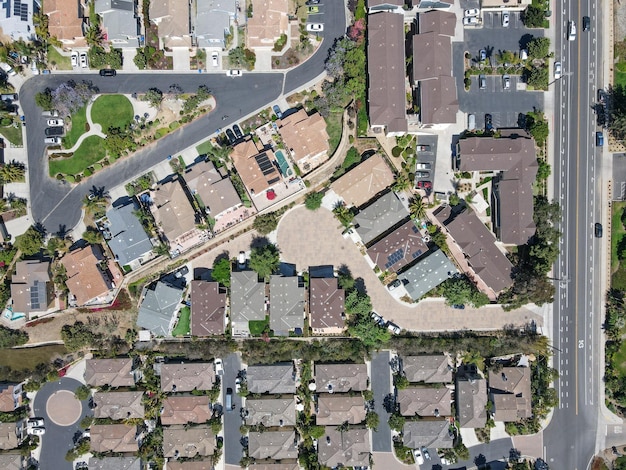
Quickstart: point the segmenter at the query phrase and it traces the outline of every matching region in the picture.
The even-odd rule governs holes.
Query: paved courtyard
[[[342,227],[330,211],[323,208],[313,212],[300,205],[286,213],[279,223],[277,239],[282,261],[296,264],[298,271],[308,270],[310,265],[325,265],[332,264],[336,267],[346,264],[355,279],[362,278],[372,301],[373,308],[387,319],[396,323],[404,329],[418,331],[436,331],[470,329],[477,330],[490,330],[501,329],[506,325],[523,325],[533,320],[541,327],[544,317],[525,308],[506,313],[500,306],[488,306],[478,310],[470,308],[459,310],[448,307],[442,299],[430,299],[411,305],[395,300],[371,269],[355,244],[341,235]]]

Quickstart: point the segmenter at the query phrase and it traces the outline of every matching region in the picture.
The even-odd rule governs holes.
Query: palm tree
[[[338,204],[333,210],[333,212],[338,219],[345,227],[349,227],[351,223],[354,218],[354,215],[350,209],[344,204]]]
[[[94,24],[88,28],[85,35],[85,39],[87,43],[90,47],[102,45],[101,44],[104,38],[102,31],[99,26],[99,24]]]
[[[83,207],[85,211],[93,216],[100,215],[105,211],[108,204],[108,198],[101,196],[96,196],[93,194],[88,194],[83,200]]]
[[[35,26],[35,31],[36,35],[42,42],[46,42],[50,38],[49,31],[49,17],[41,12],[33,13],[33,22]]]
[[[411,182],[407,173],[403,172],[398,177],[393,187],[393,191],[400,192],[408,190],[411,186]]]
[[[6,164],[5,164],[0,167],[0,181],[5,184],[8,183],[24,181],[25,177],[25,169],[24,165],[16,161],[12,161]]]
[[[58,254],[62,254],[62,253],[66,252],[69,247],[69,241],[66,239],[58,237],[52,237],[48,242],[45,249],[45,252],[52,257],[54,257]]]
[[[425,218],[426,214],[426,207],[421,197],[415,197],[411,199],[409,204],[409,208],[412,218],[420,220]]]
[[[103,239],[102,233],[92,226],[88,226],[86,231],[82,234],[82,238],[89,244],[94,245],[101,243]]]

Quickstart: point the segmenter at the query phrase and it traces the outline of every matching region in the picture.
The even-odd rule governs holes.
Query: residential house
[[[53,286],[50,276],[50,265],[49,261],[27,260],[16,262],[16,272],[12,275],[11,284],[11,289],[12,309],[15,314],[22,314],[29,320],[34,316],[47,312],[53,300]]]
[[[486,409],[488,400],[487,387],[486,379],[477,374],[475,366],[469,366],[465,365],[458,369],[456,380],[456,402],[457,418],[461,429],[468,428],[483,428],[487,420],[487,413]]]
[[[226,39],[230,34],[230,28],[236,19],[237,11],[237,4],[236,0],[197,0],[191,3],[192,15],[192,33],[195,33],[195,39],[196,43],[199,48],[213,48],[226,49]]]
[[[455,14],[449,11],[432,9],[432,10],[425,12],[419,14],[419,33],[428,33],[433,32],[443,36],[454,37],[457,23],[457,18]],[[447,51],[441,51],[445,53]]]
[[[189,423],[199,424],[204,423],[211,419],[212,415],[209,400],[207,396],[169,396],[163,402],[163,407],[160,416],[162,425],[183,425]]]
[[[118,359],[87,359],[84,375],[85,382],[92,387],[99,387],[108,386],[112,388],[125,387],[131,387],[135,385],[137,378],[134,371],[133,359],[129,358],[120,358]]]
[[[342,431],[337,427],[326,426],[326,431],[325,436],[319,439],[318,450],[318,462],[326,467],[335,468],[340,466],[345,467],[369,467],[371,454],[370,433],[368,429],[354,428]]]
[[[243,183],[251,197],[262,195],[268,190],[282,181],[278,168],[278,164],[273,150],[260,148],[256,145],[252,139],[248,139],[234,146],[231,156],[234,166]]]
[[[382,11],[368,16],[367,47],[368,85],[368,110],[370,126],[375,133],[384,133],[389,136],[405,134],[408,130],[408,124],[406,114],[407,103],[406,98],[405,75],[406,64],[405,59],[405,42],[404,15]]]
[[[272,49],[275,43],[283,34],[287,34],[289,22],[288,17],[289,4],[287,0],[252,0],[251,5],[252,16],[247,21],[246,47],[253,49]]]
[[[360,207],[380,193],[390,187],[395,182],[395,176],[384,159],[380,154],[375,154],[362,162],[333,182],[330,187],[336,194],[342,198],[347,206],[351,206]]]
[[[387,234],[381,239],[367,249],[367,253],[371,260],[382,271],[397,272],[407,265],[411,263],[428,251],[428,247],[424,241],[421,233],[413,220],[410,220]]]
[[[302,174],[306,174],[319,166],[329,158],[329,137],[326,128],[326,123],[323,117],[319,113],[315,112],[309,116],[304,108],[279,120],[279,132],[285,145],[289,151],[292,158],[300,170]]]
[[[288,336],[290,331],[297,331],[301,333],[304,327],[305,307],[305,289],[298,276],[289,277],[285,277],[277,275],[272,275],[270,279],[270,329],[274,331],[274,336]]]
[[[408,210],[393,192],[388,192],[368,206],[360,211],[355,217],[353,221],[357,233],[366,246],[375,240],[397,224],[408,218],[410,214]]]
[[[248,398],[245,405],[247,412],[245,420],[247,425],[252,426],[261,424],[266,427],[271,427],[296,426],[296,417],[295,400],[293,398],[259,399]]]
[[[171,460],[167,462],[167,470],[213,470],[215,467],[212,457],[207,459],[185,461],[183,462]]]
[[[248,470],[299,470],[300,466],[296,463],[284,463],[255,463],[248,466]]]
[[[215,221],[219,220],[222,216],[237,209],[242,206],[242,202],[227,173],[223,174],[219,171],[211,161],[204,161],[194,165],[185,173],[184,178],[191,193],[198,199],[200,204],[205,207],[207,211]]]
[[[424,447],[432,449],[448,449],[454,447],[454,434],[450,432],[450,423],[448,419],[426,420],[406,421],[403,427],[403,442],[405,446],[414,449],[420,449]]]
[[[161,281],[157,281],[154,285],[147,289],[140,307],[137,319],[137,325],[141,328],[148,330],[155,336],[169,336],[172,328],[176,319],[176,315],[180,307],[183,291],[177,287]]]
[[[94,418],[108,418],[115,420],[135,419],[136,418],[143,419],[145,415],[145,411],[143,401],[143,391],[130,391],[128,392],[96,392],[93,397],[94,409]]]
[[[314,334],[339,334],[345,329],[345,294],[343,289],[339,289],[337,278],[331,278],[310,278],[309,283],[309,316],[310,326]]]
[[[370,0],[367,2],[368,12],[369,14],[373,14],[381,11],[392,12],[398,13],[404,15],[404,8],[403,8],[405,4],[404,0]]]
[[[150,21],[158,27],[158,36],[160,40],[160,48],[168,48],[181,47],[188,48],[192,46],[191,36],[190,13],[190,3],[186,0],[154,0],[150,2],[149,11],[149,15]]]
[[[134,0],[95,0],[95,13],[99,15],[101,19],[101,27],[105,34],[105,41],[108,41],[112,47],[125,48],[137,48],[139,45],[139,19],[136,13],[136,5]]]
[[[9,413],[14,411],[22,406],[23,392],[22,383],[16,383],[0,382],[0,412]]]
[[[113,298],[111,291],[116,286],[121,284],[123,278],[120,269],[112,262],[108,262],[105,258],[100,245],[89,245],[65,254],[61,260],[61,264],[65,267],[67,277],[66,285],[77,306],[103,304],[111,302]]]
[[[534,207],[533,188],[538,168],[534,140],[522,130],[501,131],[499,137],[473,137],[460,140],[457,146],[457,157],[460,161],[459,170],[473,172],[491,171],[499,174],[492,181],[492,219],[495,234],[503,244],[520,245],[526,244],[535,232],[533,213]]]
[[[215,381],[215,369],[213,363],[184,363],[178,364],[170,363],[170,364],[160,364],[161,390],[165,392],[190,392],[195,389],[201,391],[210,390],[214,387]]]
[[[23,470],[26,466],[26,462],[24,457],[19,453],[7,453],[5,454],[0,454],[0,467],[4,470]]]
[[[362,395],[351,396],[344,394],[319,394],[316,405],[316,424],[325,426],[328,425],[340,425],[346,422],[350,424],[359,424],[366,420],[366,412],[365,401]]]
[[[410,387],[412,388],[398,389],[396,401],[399,405],[400,413],[404,416],[437,417],[451,415],[451,391],[446,387]]]
[[[225,315],[226,303],[226,291],[220,287],[219,282],[195,281],[191,281],[191,332],[192,336],[204,336],[223,335],[225,332],[225,327],[226,319]]]
[[[494,407],[494,421],[501,422],[512,422],[531,417],[532,413],[531,370],[529,367],[503,367],[500,371],[489,371],[489,390]]]
[[[104,232],[104,236],[119,265],[124,266],[128,265],[132,267],[142,263],[150,258],[153,248],[152,244],[141,223],[135,214],[138,209],[134,203],[114,207],[107,211],[106,216],[108,220],[107,224],[107,228]]]
[[[418,10],[418,12],[424,12],[429,11],[434,9],[441,10],[449,10],[452,6],[454,4],[454,0],[416,0],[413,4]]]
[[[185,243],[194,238],[200,231],[196,227],[196,213],[187,196],[181,184],[180,180],[176,179],[159,185],[152,193],[153,204],[150,206],[156,222],[162,233],[169,243],[172,250],[177,249],[182,252],[187,248],[191,248]]]
[[[129,457],[105,457],[99,458],[91,457],[89,460],[89,470],[142,470],[143,468],[142,463],[140,458],[135,456]]]
[[[411,298],[416,301],[424,295],[451,277],[458,273],[457,268],[441,250],[437,249],[421,259],[414,265],[405,271],[398,277],[402,279],[405,288]]]
[[[450,359],[448,355],[443,354],[439,355],[407,356],[401,357],[402,371],[409,382],[414,383],[420,382],[431,383],[448,383],[452,382],[452,367],[450,363]]]
[[[117,453],[129,453],[138,451],[137,432],[137,426],[122,424],[98,425],[95,424],[91,426],[90,435],[90,440],[91,444],[90,449],[92,453],[104,453],[108,452]]]
[[[369,379],[366,364],[345,364],[315,364],[315,375],[316,391],[319,393],[323,392],[332,393],[346,393],[352,391],[363,391],[369,388]]]
[[[274,394],[294,394],[296,390],[294,364],[290,362],[288,363],[278,363],[267,365],[257,365],[249,366],[247,370],[247,378],[248,390],[250,393],[259,394],[267,393]]]
[[[4,423],[0,422],[0,450],[8,450],[13,449],[18,447],[20,443],[20,433],[17,423]]]
[[[42,6],[42,13],[48,16],[48,29],[50,36],[56,38],[65,46],[82,46],[87,44],[84,38],[83,24],[86,10],[86,4],[81,1],[71,0],[46,0]]]
[[[0,11],[0,27],[4,37],[10,37],[11,41],[21,40],[28,42],[35,39],[35,30],[33,22],[34,4],[33,0],[14,0],[3,3],[3,7]]]
[[[459,212],[448,206],[443,206],[435,211],[434,215],[445,228],[452,239],[460,249],[465,260],[473,271],[475,276],[479,278],[496,294],[509,287],[513,284],[512,273],[513,265],[495,244],[495,237],[473,211],[465,210]]]
[[[203,456],[205,457],[213,455],[216,448],[216,437],[209,426],[198,426],[188,427],[184,425],[176,425],[163,428],[163,452],[165,458],[193,458],[196,456]]]
[[[264,320],[266,315],[265,306],[265,282],[259,282],[257,273],[253,271],[239,271],[231,273],[230,302],[231,327],[233,336],[249,336],[250,332],[249,327],[249,321],[255,321]]]
[[[298,448],[295,430],[284,431],[279,431],[249,432],[248,439],[248,452],[250,457],[258,460],[265,459],[272,459],[276,460],[289,459],[296,459],[298,456]]]

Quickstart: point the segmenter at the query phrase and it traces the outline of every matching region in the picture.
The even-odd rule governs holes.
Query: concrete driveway
[[[344,265],[348,267],[354,278],[362,278],[375,310],[389,320],[408,330],[417,331],[438,331],[467,329],[478,330],[492,330],[501,329],[506,325],[523,325],[533,320],[539,325],[543,325],[543,317],[525,308],[506,313],[500,306],[489,306],[479,309],[467,308],[463,310],[449,308],[442,299],[430,299],[411,305],[398,301],[392,297],[373,272],[355,244],[341,235],[342,226],[328,209],[321,208],[313,212],[308,210],[303,206],[299,206],[287,212],[281,219],[278,228],[277,242],[281,252],[281,260],[296,264],[298,271],[308,270],[309,266],[332,264],[337,267]]]

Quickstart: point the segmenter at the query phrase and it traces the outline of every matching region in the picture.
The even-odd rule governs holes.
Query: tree
[[[50,88],[46,88],[44,91],[36,93],[35,98],[35,103],[44,110],[49,110],[53,109],[53,102],[52,91]]]
[[[366,415],[366,418],[365,423],[367,428],[372,429],[376,431],[380,421],[379,417],[377,413],[373,411],[368,411]]]
[[[459,196],[455,193],[454,193],[449,196],[449,202],[450,206],[455,206],[459,204],[460,203],[460,199]]]
[[[389,417],[388,422],[390,428],[398,432],[401,432],[405,423],[405,418],[398,414],[394,413]]]
[[[231,269],[231,263],[229,259],[225,257],[214,260],[212,269],[211,276],[214,281],[218,282],[227,287],[231,286],[230,285]]]
[[[348,332],[350,336],[358,338],[363,344],[368,351],[381,349],[391,338],[391,332],[386,328],[380,326],[371,320],[369,314],[359,314],[352,317],[348,326]]]
[[[52,237],[48,242],[46,248],[46,253],[51,256],[55,257],[59,254],[65,253],[69,247],[69,241],[63,238],[59,237]]]
[[[91,390],[88,386],[84,385],[80,385],[75,391],[74,394],[77,399],[81,401],[85,400],[91,396]]]
[[[346,227],[350,226],[355,215],[345,204],[341,203],[334,208],[333,212],[339,221]]]
[[[418,196],[411,199],[409,203],[409,209],[412,219],[423,220],[426,216],[426,207],[424,203],[422,198]]]
[[[547,89],[549,81],[549,71],[547,66],[543,65],[541,66],[533,66],[524,70],[523,76],[527,84],[533,88],[543,90]]]
[[[528,52],[529,57],[533,59],[544,59],[548,57],[550,53],[550,39],[546,37],[536,37],[529,41],[527,46]]]
[[[0,325],[0,348],[10,348],[24,344],[28,342],[29,336],[25,331],[16,329],[11,329]]]
[[[39,252],[43,248],[44,240],[44,235],[34,227],[32,226],[27,229],[25,233],[16,237],[15,241],[15,245],[18,249],[20,251],[27,256],[33,255]]]
[[[522,20],[524,24],[527,28],[543,28],[544,23],[545,19],[545,12],[540,8],[532,5],[527,7],[522,16]]]
[[[406,172],[401,172],[398,176],[393,186],[393,190],[397,192],[402,192],[407,190],[411,188],[412,182],[409,176]]]
[[[159,108],[163,100],[163,92],[158,89],[153,87],[148,90],[143,97],[143,100],[149,102],[150,106],[157,109]]]
[[[87,30],[85,34],[85,39],[87,43],[90,47],[100,46],[104,38],[104,34],[100,28],[99,21],[90,26]]]
[[[543,147],[546,141],[549,134],[549,128],[548,123],[544,116],[542,112],[538,111],[535,111],[527,113],[526,118],[526,127],[527,129],[534,139],[538,147]]]
[[[69,81],[61,84],[51,92],[52,100],[51,109],[56,109],[61,117],[65,117],[70,116],[84,106],[93,96],[98,90],[89,83],[85,82],[77,83],[73,81]]]
[[[0,182],[3,184],[15,182],[19,182],[24,181],[25,177],[25,166],[21,163],[14,160],[10,162],[5,164],[0,167]]]
[[[346,292],[350,292],[354,289],[355,285],[355,281],[350,272],[346,269],[340,269],[338,273],[338,287]]]
[[[320,208],[322,203],[323,194],[319,192],[309,193],[305,200],[305,207],[310,210],[314,211]]]
[[[542,181],[543,181],[547,180],[551,173],[551,167],[545,160],[540,158],[541,159],[537,159],[538,163],[537,180]]]
[[[253,224],[253,228],[262,235],[266,235],[273,231],[277,229],[279,217],[276,212],[272,212],[256,216]]]
[[[103,242],[103,238],[102,234],[95,226],[87,226],[86,231],[82,233],[82,238],[91,245],[96,245]]]
[[[108,198],[104,196],[96,195],[92,193],[84,197],[83,202],[83,207],[87,213],[92,215],[97,216],[104,213],[108,205]]]
[[[367,294],[361,293],[358,290],[354,289],[347,294],[345,298],[345,308],[346,312],[350,314],[361,315],[369,316],[372,310],[372,306],[370,297]]]
[[[250,268],[257,272],[259,276],[264,279],[268,277],[278,269],[280,263],[278,246],[272,244],[268,244],[260,247],[254,247],[251,252],[250,259]]]

